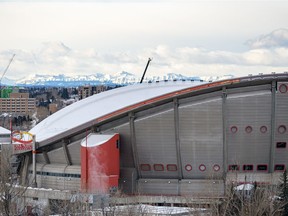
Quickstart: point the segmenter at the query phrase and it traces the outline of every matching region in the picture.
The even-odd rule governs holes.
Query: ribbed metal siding
[[[189,179],[185,180],[181,180],[180,183],[180,194],[183,196],[187,195],[190,196],[197,197],[201,197],[205,196],[212,197],[220,196],[224,194],[224,184],[223,180],[202,180]]]
[[[144,194],[163,195],[178,195],[178,192],[179,184],[178,180],[172,179],[139,179],[138,182],[138,191],[140,195]]]
[[[174,117],[174,110],[168,110],[157,114],[148,116],[146,118],[136,119],[135,122],[135,127],[136,143],[137,147],[139,164],[147,164],[151,165],[151,171],[142,171],[141,173],[143,178],[149,178],[153,177],[164,178],[178,178],[178,171],[167,171],[166,166],[168,164],[177,164],[177,157],[175,140]],[[165,167],[163,171],[153,171],[153,164],[161,164]]]
[[[271,135],[271,91],[265,90],[260,91],[256,91],[234,94],[228,94],[226,102],[227,108],[227,125],[226,129],[228,152],[228,166],[234,164],[240,165],[240,169],[241,171],[244,164],[253,166],[255,172],[257,164],[269,164],[269,159]],[[246,129],[247,125],[253,128],[251,133],[247,133]],[[259,129],[263,126],[267,127],[267,132],[263,133]],[[231,131],[233,126],[237,128],[237,132],[234,133]]]
[[[28,168],[29,173],[28,174],[28,180],[30,186],[32,183],[33,177],[32,173],[33,167],[31,163]],[[36,171],[42,171],[42,168],[47,164],[41,163],[36,163]],[[38,174],[36,178],[37,182],[37,186],[39,187],[43,187],[41,175],[39,178]]]
[[[135,168],[121,168],[120,173],[119,186],[122,192],[124,192],[128,194],[131,194],[136,192],[136,186],[137,172]]]
[[[37,186],[39,187],[46,188],[50,188],[62,190],[69,190],[78,191],[80,188],[80,184],[81,180],[80,178],[68,177],[54,176],[40,175],[38,173],[36,177],[37,181]],[[38,163],[37,162],[36,167],[37,172],[42,172],[57,173],[61,174],[65,173],[72,174],[80,174],[81,170],[80,166],[71,166],[56,164],[44,164]],[[32,172],[32,165],[31,164],[28,171]],[[32,180],[32,174],[29,174],[30,180],[31,182]]]
[[[82,141],[78,140],[80,141],[76,141],[72,143],[67,146],[70,156],[72,164],[75,165],[79,165],[81,164],[80,151],[80,142]],[[64,154],[63,156],[65,157]]]
[[[285,164],[287,169],[288,163],[288,155],[287,157],[288,151],[288,92],[280,93],[279,88],[282,84],[287,86],[288,88],[288,82],[278,82],[277,85],[276,99],[275,120],[275,143],[273,143],[275,150],[275,164]],[[286,142],[286,149],[276,148],[276,143],[279,142]],[[286,132],[282,133],[277,132],[280,125],[284,125],[286,128]]]
[[[61,148],[53,150],[47,153],[48,156],[50,161],[54,163],[65,164],[67,164],[66,157],[65,157],[63,148],[61,146]]]
[[[36,154],[36,159],[37,163],[45,163],[45,161],[44,157],[42,153],[38,153],[40,154]]]
[[[63,189],[66,190],[78,191],[80,190],[81,178],[69,177],[65,177],[63,183]],[[65,173],[68,174],[81,174],[81,166],[77,166],[72,165],[74,166],[69,166],[65,167]]]
[[[213,176],[221,176],[223,171],[223,141],[222,118],[222,101],[221,97],[215,97],[193,102],[194,103],[184,104],[179,106],[179,117],[180,139],[180,144],[184,178],[210,178]],[[220,165],[220,170],[216,172],[212,169],[214,165]],[[200,172],[199,168],[202,164],[206,166],[206,170]],[[185,167],[190,164],[192,166],[192,170],[188,171]]]

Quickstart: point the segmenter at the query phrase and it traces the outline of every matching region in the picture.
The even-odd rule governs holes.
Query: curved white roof
[[[42,121],[29,131],[30,133],[35,134],[37,142],[41,142],[68,130],[74,128],[92,120],[96,119],[124,108],[138,103],[144,101],[167,94],[172,92],[199,85],[204,83],[197,81],[192,82],[190,81],[173,81],[169,82],[147,83],[137,84],[114,89],[97,94],[79,101],[64,108],[55,113]]]

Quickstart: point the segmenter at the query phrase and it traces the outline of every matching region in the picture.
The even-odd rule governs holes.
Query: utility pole
[[[143,82],[146,72],[150,62],[152,61],[152,58],[149,58],[144,71],[140,82],[141,84]]]

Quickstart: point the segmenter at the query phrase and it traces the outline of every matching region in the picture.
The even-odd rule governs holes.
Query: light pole
[[[32,187],[36,188],[37,187],[36,174],[36,136],[34,135],[33,134],[32,150],[32,160],[33,166],[32,164],[33,168],[33,174]]]

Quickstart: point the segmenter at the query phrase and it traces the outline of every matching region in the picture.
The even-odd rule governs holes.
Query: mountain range
[[[113,75],[109,75],[100,73],[88,75],[66,75],[62,74],[56,75],[40,75],[36,74],[32,76],[29,76],[19,80],[14,80],[8,79],[4,77],[1,82],[2,85],[32,86],[58,86],[73,87],[90,84],[91,85],[126,85],[135,83],[140,82],[140,77],[128,72],[122,71],[124,72],[117,73]],[[147,82],[152,81],[152,82],[164,80],[195,80],[214,81],[219,80],[228,79],[233,77],[233,75],[220,76],[214,77],[201,77],[191,76],[191,77],[173,73],[169,73],[162,76],[146,77],[143,82]]]

